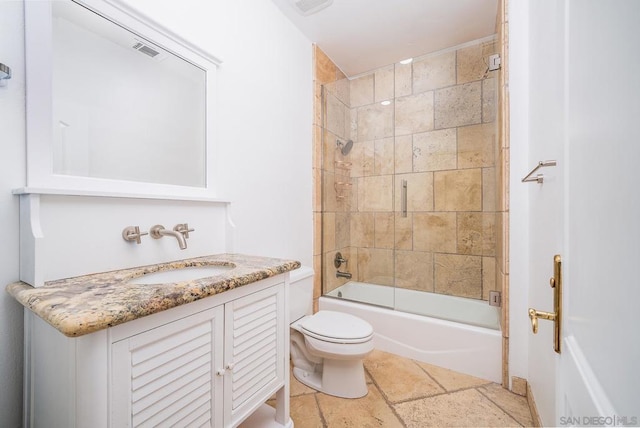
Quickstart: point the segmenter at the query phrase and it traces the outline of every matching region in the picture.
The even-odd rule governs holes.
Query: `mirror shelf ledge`
[[[160,200],[187,201],[210,202],[223,204],[227,205],[231,203],[229,200],[202,195],[192,194],[193,195],[181,194],[161,194],[125,192],[92,190],[77,190],[61,189],[38,187],[24,187],[11,190],[13,195],[27,195],[31,194],[46,195],[73,196],[81,196],[121,198],[151,199]]]

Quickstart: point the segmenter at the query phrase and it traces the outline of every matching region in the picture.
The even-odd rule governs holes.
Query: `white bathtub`
[[[374,330],[374,344],[377,349],[500,383],[502,379],[502,337],[499,329],[500,309],[476,300],[403,289],[356,282],[349,282],[319,299],[320,310],[332,310],[350,313],[364,319],[372,325]],[[417,315],[403,311],[418,312],[418,308],[421,313],[430,312],[430,316]],[[397,310],[381,307],[393,304],[395,298]],[[440,318],[458,318],[456,322]],[[340,292],[343,298],[336,298]]]

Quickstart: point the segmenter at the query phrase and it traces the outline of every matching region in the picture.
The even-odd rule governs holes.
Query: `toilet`
[[[291,359],[295,378],[305,385],[327,394],[343,398],[357,398],[365,396],[368,391],[366,384],[362,359],[373,350],[373,327],[362,319],[346,313],[331,311],[320,311],[312,315],[313,297],[313,269],[303,267],[291,272],[290,299],[290,313]]]

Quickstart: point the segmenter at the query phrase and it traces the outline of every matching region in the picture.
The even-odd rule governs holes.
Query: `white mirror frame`
[[[114,0],[74,0],[78,3],[205,70],[206,74],[206,172],[205,187],[193,187],[53,174],[53,169],[52,58],[52,2],[69,0],[25,0],[25,16],[27,135],[27,179],[26,188],[17,190],[13,193],[42,193],[172,199],[216,200],[217,193],[216,184],[217,159],[214,141],[216,111],[215,76],[217,67],[221,61],[120,1]]]

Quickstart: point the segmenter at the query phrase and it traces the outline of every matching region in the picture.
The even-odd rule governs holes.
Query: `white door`
[[[552,258],[559,248],[563,259],[564,289],[562,354],[553,353],[550,338],[551,322],[540,321],[541,334],[529,338],[529,378],[544,425],[636,425],[640,423],[640,396],[635,389],[640,383],[640,314],[640,288],[638,270],[640,260],[640,181],[636,175],[640,170],[640,23],[640,2],[633,0],[566,0],[562,2],[544,0],[530,3],[530,36],[531,56],[530,73],[541,73],[549,78],[530,75],[531,108],[530,125],[530,157],[545,151],[558,158],[558,167],[545,171],[545,183],[530,191],[531,239],[530,306],[540,310],[552,310],[552,297],[547,279],[552,274]],[[546,224],[537,220],[541,209],[560,217]],[[552,44],[540,45],[535,36],[548,32],[555,36]],[[536,141],[537,133],[553,137],[552,141]],[[536,62],[545,58],[544,51],[551,52],[551,61]]]
[[[559,417],[576,417],[603,416],[611,419],[588,421],[583,420],[579,423],[606,424],[640,423],[640,397],[636,389],[640,382],[640,334],[638,330],[640,294],[638,267],[640,260],[640,192],[638,176],[640,161],[640,45],[640,2],[633,0],[570,0],[567,6],[567,89],[565,147],[565,276],[566,282],[564,352],[560,360],[560,375],[557,413]],[[600,56],[605,59],[603,64],[598,64]]]

